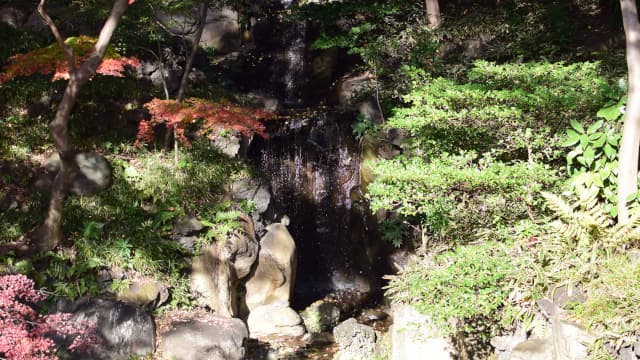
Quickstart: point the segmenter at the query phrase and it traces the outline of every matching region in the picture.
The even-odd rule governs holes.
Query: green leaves
[[[603,118],[608,121],[614,121],[618,120],[624,114],[623,110],[627,100],[626,97],[622,97],[616,104],[602,108],[597,113],[597,117]]]
[[[513,265],[502,244],[491,242],[481,245],[461,246],[452,251],[435,256],[426,266],[423,262],[413,264],[398,276],[393,276],[386,292],[394,301],[412,303],[422,312],[428,314],[442,331],[448,334],[455,333],[456,329],[453,320],[467,320],[481,318],[488,321],[488,327],[495,327],[509,293],[508,277],[513,271]]]
[[[598,117],[602,119],[591,124],[586,128],[578,121],[570,120],[570,126],[566,131],[566,137],[561,146],[571,148],[566,157],[568,171],[572,178],[573,186],[584,186],[588,187],[595,186],[599,189],[600,198],[605,200],[605,206],[609,215],[614,216],[617,212],[615,195],[617,191],[617,162],[619,143],[621,136],[619,131],[622,114],[620,110],[624,105],[627,99],[623,98],[614,104],[604,107],[598,111]]]

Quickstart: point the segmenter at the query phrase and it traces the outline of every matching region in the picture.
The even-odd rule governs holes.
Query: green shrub
[[[518,162],[510,164],[498,161],[490,156],[479,158],[473,153],[464,153],[460,155],[451,155],[445,154],[428,162],[418,158],[381,161],[377,163],[374,169],[377,178],[368,186],[368,196],[371,201],[371,207],[374,212],[383,209],[397,212],[401,215],[412,218],[424,226],[433,237],[442,241],[459,243],[472,241],[479,229],[506,226],[526,217],[530,208],[538,205],[533,195],[542,188],[553,184],[557,178],[554,171],[543,165]]]
[[[582,62],[573,64],[555,63],[496,64],[477,60],[468,74],[466,82],[460,84],[444,78],[436,78],[413,89],[404,99],[411,107],[395,109],[393,116],[389,118],[389,126],[407,130],[416,137],[416,146],[423,152],[429,154],[445,151],[457,151],[461,149],[474,149],[482,152],[493,149],[515,154],[524,153],[524,157],[537,158],[542,155],[553,156],[560,144],[559,132],[563,132],[569,120],[590,116],[606,102],[605,91],[609,89],[604,79],[599,73],[599,63]]]
[[[455,324],[468,322],[481,318],[490,324],[488,334],[495,333],[499,328],[499,323],[502,318],[501,310],[505,307],[510,290],[508,282],[514,267],[506,251],[506,246],[499,243],[489,242],[481,245],[460,246],[451,251],[415,262],[397,276],[392,276],[386,293],[395,302],[411,303],[420,311],[430,316],[437,328],[443,331],[444,335],[451,335],[461,329]]]

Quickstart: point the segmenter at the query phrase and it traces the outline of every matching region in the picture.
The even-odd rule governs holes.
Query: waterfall
[[[271,186],[275,202],[279,205],[278,216],[287,215],[291,220],[289,229],[296,241],[298,254],[298,266],[296,284],[294,292],[294,301],[315,300],[327,294],[346,291],[366,294],[375,290],[376,285],[373,275],[368,236],[363,229],[367,228],[359,210],[355,212],[350,195],[360,184],[359,169],[360,165],[359,148],[351,133],[350,122],[342,115],[318,110],[310,114],[293,114],[287,124],[280,124],[270,131],[271,139],[259,142],[252,148],[250,156],[256,160],[256,165],[271,178]]]
[[[305,41],[307,29],[307,25],[305,21],[296,23],[291,26],[290,41],[287,48],[284,51],[285,68],[284,81],[285,88],[284,93],[284,103],[290,105],[298,103],[302,96],[300,92],[300,87],[304,84],[305,68]]]

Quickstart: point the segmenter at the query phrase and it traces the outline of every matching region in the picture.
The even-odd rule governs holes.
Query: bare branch
[[[58,44],[62,49],[67,59],[69,66],[69,71],[70,77],[75,68],[75,60],[74,58],[73,49],[66,44],[56,25],[53,20],[48,14],[45,9],[46,0],[40,0],[38,7],[38,12],[45,22],[48,25]]]
[[[206,21],[208,9],[210,5],[208,1],[202,2],[202,6],[198,17],[199,21],[197,31],[193,40],[191,51],[188,56],[187,61],[185,65],[184,70],[176,99],[179,103],[183,100],[185,92],[189,74],[200,42]]]

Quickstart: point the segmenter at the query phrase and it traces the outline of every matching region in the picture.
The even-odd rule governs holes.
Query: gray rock
[[[196,236],[181,236],[177,237],[174,237],[175,241],[182,246],[183,250],[184,249],[189,253],[193,253],[195,248],[195,245],[197,238]]]
[[[295,280],[296,262],[296,247],[295,242],[288,231],[285,225],[279,223],[275,223],[267,226],[267,232],[260,241],[261,248],[259,253],[258,264],[246,284],[245,304],[248,310],[251,311],[258,306],[270,304],[276,302],[289,303],[290,298]]]
[[[164,284],[156,280],[148,278],[141,278],[133,281],[127,289],[117,295],[117,299],[121,301],[134,303],[141,306],[151,309],[156,308],[166,303],[169,297],[169,291],[167,285]]]
[[[554,345],[551,338],[544,338],[542,339],[532,339],[519,343],[512,351],[510,360],[546,360],[555,359]]]
[[[371,358],[374,353],[376,346],[376,337],[375,330],[369,326],[357,323],[356,319],[350,318],[334,328],[333,333],[335,340],[339,346],[339,350],[334,357],[334,360],[363,360]]]
[[[40,15],[36,10],[31,13],[28,18],[25,24],[24,25],[25,27],[34,31],[43,31],[48,29],[48,27]]]
[[[241,178],[235,181],[231,186],[231,192],[232,198],[236,201],[246,200],[251,201],[256,205],[256,211],[260,214],[266,212],[270,204],[271,196],[269,189],[268,181],[260,179]]]
[[[241,38],[240,29],[237,20],[239,15],[229,7],[223,7],[223,8],[210,11],[202,35],[200,42],[202,46],[215,49],[216,53],[225,54],[238,50],[241,45]]]
[[[112,184],[112,173],[111,168],[107,160],[100,154],[92,152],[76,153],[75,160],[75,166],[72,170],[74,174],[70,190],[73,194],[85,196],[90,196],[106,189]],[[60,167],[60,162],[59,153],[55,152],[45,160],[44,165],[47,172],[36,180],[35,185],[36,189],[46,192],[50,190],[54,178]]]
[[[249,93],[247,95],[250,106],[268,111],[274,112],[278,109],[279,105],[279,100],[272,96],[264,94],[254,93]]]
[[[392,308],[393,324],[391,330],[391,360],[410,360],[415,359],[415,354],[429,354],[429,359],[434,360],[450,360],[455,358],[456,351],[447,339],[440,334],[437,329],[433,327],[432,322],[428,316],[420,313],[410,305],[404,304],[394,304]]]
[[[76,175],[71,187],[71,191],[76,194],[79,195],[89,196],[106,189],[110,186],[112,181],[111,168],[107,160],[102,155],[95,153],[80,153],[76,155],[75,160],[79,171]]]
[[[177,221],[174,225],[172,232],[174,236],[178,236],[182,235],[186,236],[195,235],[197,234],[204,228],[202,224],[196,217],[191,215],[188,215],[183,218]]]
[[[102,340],[104,348],[97,348],[88,353],[73,354],[75,359],[121,360],[128,359],[133,356],[144,356],[155,352],[155,326],[152,318],[140,307],[130,303],[91,297],[84,297],[72,303],[58,303],[58,312],[71,313],[73,321],[89,321],[97,324],[97,334]]]
[[[588,332],[583,326],[577,324],[562,318],[560,316],[556,316],[551,319],[552,329],[552,337],[553,343],[556,353],[556,358],[570,360],[582,360],[588,358],[588,345],[594,342],[596,337]]]
[[[244,359],[246,351],[246,340],[248,336],[247,328],[240,319],[230,319],[220,318],[211,323],[206,323],[197,321],[173,324],[171,330],[161,336],[161,343],[160,350],[164,359],[181,360],[239,360]]]
[[[346,76],[339,80],[336,86],[336,94],[339,106],[345,109],[359,110],[358,108],[360,103],[359,98],[362,94],[370,91],[374,88],[375,82],[373,75],[367,72],[359,74],[353,74]]]
[[[215,49],[216,53],[224,54],[236,51],[241,46],[241,36],[239,27],[237,22],[238,14],[228,7],[224,7],[220,9],[212,8],[208,12],[205,25],[200,42],[201,46]],[[156,14],[157,19],[170,29],[174,33],[188,35],[190,38],[195,32],[195,23],[192,18],[179,15],[171,15],[163,13]]]
[[[334,328],[338,323],[340,315],[340,312],[337,306],[329,302],[318,300],[307,307],[301,314],[305,327],[309,333],[320,333]]]
[[[586,296],[584,292],[580,286],[571,286],[564,284],[566,285],[554,286],[550,291],[552,295],[553,303],[562,308],[570,303],[583,303],[587,300]]]
[[[241,229],[230,234],[228,238],[217,241],[202,250],[201,255],[195,257],[192,265],[191,284],[191,291],[197,302],[202,306],[206,306],[213,310],[218,316],[232,317],[238,314],[237,297],[238,280],[247,276],[258,255],[258,246],[252,221],[247,215],[243,214],[238,218],[242,224]]]
[[[233,157],[237,156],[241,149],[241,145],[242,135],[236,132],[226,132],[222,134],[215,136],[212,141],[213,146],[214,146],[229,157]]]
[[[294,310],[288,307],[288,303],[279,302],[266,305],[259,306],[252,309],[247,319],[247,324],[251,338],[257,338],[274,335],[281,336],[293,336],[295,337],[304,335],[305,330],[302,324],[302,319]]]
[[[526,333],[523,333],[519,336],[498,336],[491,338],[490,343],[494,347],[497,360],[507,360],[511,359],[511,355],[514,348],[520,343],[526,340]]]

